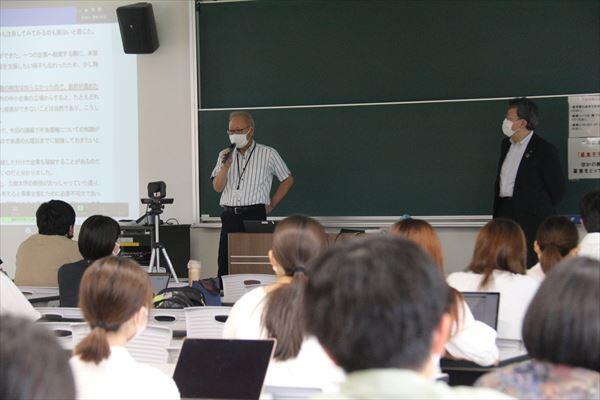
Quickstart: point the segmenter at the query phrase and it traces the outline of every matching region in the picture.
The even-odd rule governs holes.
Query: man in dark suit
[[[502,127],[503,133],[507,136],[502,142],[495,188],[495,197],[493,211],[493,218],[506,218],[514,220],[522,227],[526,237],[528,250],[527,267],[533,266],[537,261],[533,248],[536,232],[541,222],[549,216],[557,214],[555,208],[564,195],[566,183],[556,147],[533,132],[539,122],[537,106],[530,100],[524,97],[510,100]]]

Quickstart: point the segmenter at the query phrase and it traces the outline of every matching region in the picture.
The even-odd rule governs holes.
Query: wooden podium
[[[273,270],[268,258],[268,252],[271,248],[273,233],[232,233],[228,235],[229,274],[240,274],[244,273],[255,274],[274,274]],[[356,233],[344,233],[342,234],[328,234],[329,244],[346,240],[350,238],[356,237]]]
[[[231,233],[228,240],[229,268],[229,274],[255,273],[262,274],[274,274],[268,258],[268,252],[271,248],[273,233]]]

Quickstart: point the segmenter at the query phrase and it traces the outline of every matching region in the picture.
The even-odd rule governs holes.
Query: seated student
[[[580,215],[587,233],[582,240],[579,246],[578,256],[585,256],[600,260],[600,190],[595,190],[585,194],[580,203]]]
[[[540,282],[543,281],[548,272],[565,257],[577,255],[578,247],[578,232],[576,226],[567,218],[563,216],[550,216],[540,224],[536,236],[534,243],[534,249],[539,261],[536,265],[527,271],[527,275]]]
[[[600,399],[600,290],[600,263],[595,259],[580,257],[574,257],[563,261],[548,275],[531,303],[526,315],[523,327],[523,335],[525,346],[532,359],[521,363],[513,364],[490,373],[480,378],[476,385],[492,388],[521,399]]]
[[[489,366],[498,361],[499,351],[496,345],[496,331],[484,323],[475,320],[468,305],[464,300],[462,294],[455,289],[449,288],[451,297],[450,312],[452,319],[451,335],[445,347],[446,351],[453,357],[472,361],[480,365]],[[426,221],[408,218],[397,222],[390,228],[390,233],[400,235],[417,244],[431,257],[439,271],[444,274],[442,251],[440,241],[434,229]]]
[[[74,374],[79,399],[179,399],[179,392],[173,380],[159,370],[134,360],[125,347],[128,342],[145,329],[152,300],[152,287],[148,276],[135,261],[111,256],[97,260],[88,267],[81,281],[79,296],[79,303],[84,317],[93,331],[76,346],[70,363]]]
[[[500,298],[497,333],[499,339],[507,339],[513,341],[521,341],[521,327],[525,312],[539,285],[537,281],[530,277],[526,276],[526,245],[524,233],[516,223],[510,220],[498,218],[487,223],[480,231],[477,237],[472,259],[468,267],[469,272],[456,272],[449,275],[447,279],[450,286],[462,292],[476,291],[489,292],[500,292]]]
[[[508,398],[497,392],[461,387],[449,387],[446,383],[433,381],[451,324],[451,318],[446,312],[448,305],[448,285],[429,259],[417,245],[399,237],[377,235],[345,242],[330,249],[314,262],[304,296],[307,330],[316,336],[331,358],[348,373],[346,380],[331,398],[374,399],[390,398],[457,399],[477,399]]]
[[[8,314],[25,318],[33,321],[38,320],[41,316],[39,312],[37,311],[13,282],[6,274],[3,270],[0,270],[0,315],[4,315]]]
[[[119,251],[119,247],[117,240],[120,233],[120,227],[118,223],[110,217],[99,215],[94,215],[86,219],[82,225],[79,233],[78,247],[83,259],[74,263],[66,264],[59,268],[58,273],[58,282],[60,301],[60,307],[77,307],[79,287],[81,279],[86,269],[93,261],[112,254],[117,255]]]
[[[59,344],[51,332],[29,320],[9,315],[1,315],[0,320],[0,399],[21,400],[70,399],[75,398],[75,387],[72,373],[69,364],[69,356]]]
[[[75,216],[75,211],[68,203],[58,200],[51,201],[41,204],[36,213],[36,221],[39,233],[28,237],[19,247],[16,254],[16,261],[15,284],[22,286],[36,286],[57,287],[57,270],[61,265],[79,260],[81,256],[78,250],[76,241],[71,240],[74,232]]]
[[[232,309],[225,325],[223,334],[223,338],[251,339],[276,338],[277,342],[273,360],[267,373],[265,384],[279,386],[303,386],[318,387],[327,391],[343,380],[343,372],[332,363],[314,338],[306,337],[303,325],[304,316],[302,300],[311,261],[321,253],[327,244],[327,236],[322,226],[316,221],[310,218],[293,215],[278,223],[274,233],[272,247],[268,254],[274,271],[278,278],[277,283],[251,291],[238,300]]]

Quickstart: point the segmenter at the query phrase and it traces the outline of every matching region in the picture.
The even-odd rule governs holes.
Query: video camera
[[[147,186],[148,194],[148,198],[142,198],[140,203],[148,205],[150,209],[152,214],[160,214],[164,208],[164,204],[173,204],[174,200],[173,198],[166,198],[166,183],[163,181],[149,182]]]

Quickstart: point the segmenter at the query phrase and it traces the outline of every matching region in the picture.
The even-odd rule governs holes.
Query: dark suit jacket
[[[556,207],[564,195],[566,182],[556,147],[533,132],[518,169],[514,187],[513,200],[517,222],[521,225],[528,239],[534,236],[538,226],[546,217],[556,214]],[[494,217],[496,217],[499,197],[500,171],[511,144],[510,139],[506,137],[502,142],[495,186]]]
[[[59,303],[60,307],[78,307],[78,296],[81,279],[85,271],[90,264],[88,260],[83,259],[74,263],[65,264],[59,268],[58,273],[59,299]]]

